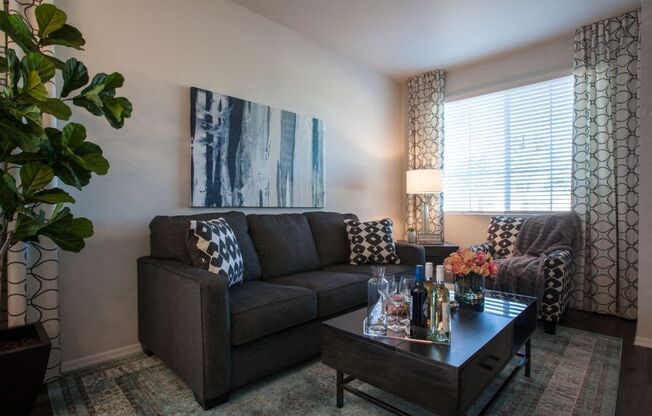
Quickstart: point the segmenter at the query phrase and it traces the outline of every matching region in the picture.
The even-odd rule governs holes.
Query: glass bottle
[[[431,319],[430,312],[432,308],[432,293],[434,285],[433,272],[433,262],[426,262],[425,267],[425,282],[424,286],[426,287],[427,291],[428,304],[427,311],[427,324],[429,328]]]
[[[385,270],[383,266],[372,266],[372,276],[368,282],[367,305],[367,313],[366,332],[372,335],[386,335],[387,331],[387,319],[384,306],[386,301],[388,286],[388,281],[384,278]]]
[[[427,317],[427,309],[428,303],[427,294],[427,290],[424,285],[424,277],[423,266],[417,264],[416,269],[416,276],[415,285],[410,292],[411,296],[411,308],[410,331],[410,337],[417,339],[426,339],[428,334]]]
[[[431,315],[433,318],[429,330],[429,336],[431,341],[441,344],[450,344],[451,340],[450,301],[450,295],[449,291],[444,284],[444,270],[443,266],[437,266],[436,277],[436,285],[432,293],[432,304]]]

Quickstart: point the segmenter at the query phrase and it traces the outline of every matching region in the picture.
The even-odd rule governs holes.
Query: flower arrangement
[[[458,250],[445,259],[444,264],[446,270],[451,272],[455,276],[466,276],[472,274],[476,274],[486,278],[488,277],[495,278],[498,272],[498,265],[493,259],[491,255],[482,251],[473,252],[470,248],[466,248]]]

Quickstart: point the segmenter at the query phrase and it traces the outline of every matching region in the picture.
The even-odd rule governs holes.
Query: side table
[[[428,245],[420,244],[425,248],[426,262],[432,262],[434,266],[443,264],[445,258],[449,256],[452,253],[458,250],[459,246],[449,243],[442,243],[444,244]]]

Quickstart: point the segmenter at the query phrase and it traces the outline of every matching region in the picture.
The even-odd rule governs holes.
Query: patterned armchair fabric
[[[544,321],[557,323],[567,308],[570,296],[570,283],[573,272],[573,260],[571,254],[568,250],[558,250],[548,255],[544,263],[544,290],[541,308],[541,317]]]
[[[558,250],[549,254],[544,262],[544,292],[541,301],[540,317],[544,321],[546,332],[554,333],[556,324],[566,310],[569,302],[570,294],[570,283],[572,274],[573,260],[570,252],[566,250]],[[496,216],[491,219],[489,227],[487,242],[470,246],[475,251],[483,251],[490,254],[497,260],[512,255],[517,237],[525,218],[512,216]]]

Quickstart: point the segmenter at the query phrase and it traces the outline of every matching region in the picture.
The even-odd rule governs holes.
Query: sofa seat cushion
[[[342,273],[323,271],[313,271],[275,278],[268,282],[279,285],[300,287],[309,289],[316,293],[317,297],[317,314],[320,319],[354,307],[366,304],[368,275],[364,274]]]
[[[282,286],[260,281],[248,281],[229,289],[229,303],[231,318],[231,345],[241,345],[265,336],[300,324],[317,318],[317,303],[314,291],[301,287],[293,286]]]
[[[343,264],[340,264],[327,267],[323,270],[327,271],[341,273],[347,273],[364,274],[371,275],[371,265],[359,265]],[[387,276],[395,274],[399,274],[413,272],[415,271],[415,266],[411,265],[381,265],[385,267],[385,275]]]

